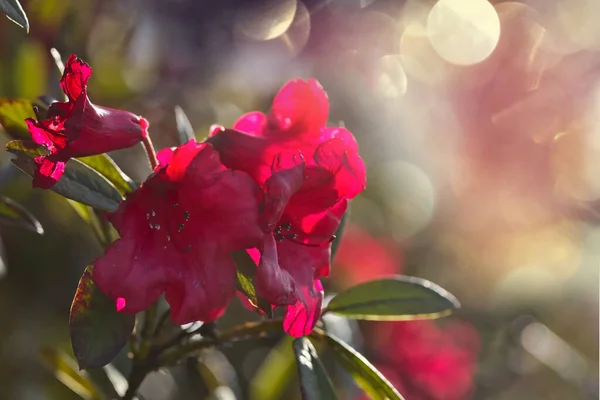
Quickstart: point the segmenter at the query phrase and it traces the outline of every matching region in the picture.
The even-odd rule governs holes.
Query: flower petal
[[[177,271],[174,279],[170,280],[166,288],[166,300],[170,304],[172,321],[180,325],[196,321],[210,322],[220,317],[228,304],[235,294],[236,269],[233,261],[228,252],[222,251],[216,247],[204,246],[191,251],[189,256],[190,262]]]
[[[47,189],[54,185],[60,178],[63,175],[66,162],[54,160],[47,156],[35,157],[35,162],[38,167],[33,178],[33,187]]]
[[[286,314],[284,318],[283,325],[285,332],[294,337],[300,337],[311,333],[319,318],[320,318],[324,293],[322,286],[319,280],[315,280],[312,287],[306,286],[301,288],[303,295],[302,299],[294,304],[287,307]]]
[[[72,54],[67,61],[63,75],[60,84],[60,86],[64,92],[68,97],[70,101],[75,101],[82,93],[86,95],[87,83],[91,75],[92,71],[91,67],[86,63],[73,54]]]
[[[267,125],[267,117],[264,113],[260,112],[253,112],[245,114],[236,121],[233,126],[233,129],[241,132],[255,136],[262,136],[265,132]]]
[[[316,139],[320,134],[320,129],[325,127],[329,111],[329,104],[327,95],[320,84],[316,79],[309,79],[306,81],[300,79],[296,79],[288,82],[279,92],[274,99],[269,116],[269,135],[276,135],[282,132],[297,134],[301,133],[304,140],[307,141]]]
[[[275,306],[291,305],[298,301],[295,294],[295,283],[289,272],[280,268],[278,261],[277,246],[273,235],[269,235],[265,240],[262,247],[260,262],[257,268],[255,278],[255,285],[258,295]]]

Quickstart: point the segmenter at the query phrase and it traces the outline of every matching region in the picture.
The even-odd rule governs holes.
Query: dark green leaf
[[[254,306],[258,309],[262,310],[267,316],[272,317],[272,310],[271,306],[258,296],[253,282],[256,268],[256,265],[246,251],[242,250],[231,253],[237,268],[237,277],[236,288],[247,297],[252,304]]]
[[[326,333],[316,328],[311,335],[314,338],[324,343],[331,349],[336,360],[348,373],[350,373],[356,382],[372,399],[379,400],[402,400],[403,398],[391,384],[367,359],[346,343],[334,336]]]
[[[70,159],[67,164],[63,175],[59,181],[50,188],[65,197],[104,211],[113,211],[117,209],[123,197],[111,182],[99,173],[76,159]],[[48,154],[43,147],[35,145],[32,141],[11,141],[6,146],[7,150],[12,153],[17,155],[16,159],[11,160],[17,167],[30,176],[34,176],[36,168],[34,160],[36,156]]]
[[[0,195],[0,221],[11,224],[17,225],[31,230],[41,235],[44,233],[42,226],[39,222],[29,211],[19,204],[11,199]]]
[[[29,23],[26,15],[18,0],[0,0],[0,11],[4,12],[8,18],[24,29],[29,33]]]
[[[282,398],[284,390],[288,387],[293,376],[294,368],[294,353],[292,349],[292,345],[293,337],[285,335],[281,340],[269,353],[250,382],[249,400],[277,400]]]
[[[48,348],[44,348],[39,352],[43,360],[54,373],[57,379],[74,392],[84,399],[89,400],[98,400],[103,398],[100,392],[90,380],[85,371],[77,371],[76,366],[72,359],[63,352]]]
[[[348,218],[349,214],[349,208],[344,214],[341,221],[339,226],[335,233],[335,238],[332,243],[331,246],[331,260],[333,260],[335,255],[336,254],[344,232]]]
[[[458,300],[451,294],[439,286],[429,281],[419,278],[404,276],[398,276],[389,278],[376,280],[364,283],[351,288],[335,296],[328,304],[326,311],[356,319],[369,320],[397,321],[419,319],[434,319],[449,315],[454,310],[460,307]]]
[[[119,168],[112,158],[105,154],[79,158],[78,160],[95,170],[103,176],[114,185],[117,190],[123,195],[131,192],[136,189],[136,187],[132,180]]]
[[[13,139],[31,139],[31,135],[28,130],[25,119],[35,117],[32,104],[30,101],[23,99],[0,99],[0,123],[9,137]]]
[[[333,400],[338,398],[328,375],[323,366],[312,343],[306,337],[302,337],[293,341],[293,347],[296,357],[298,368],[302,396],[303,400]]]
[[[179,144],[185,144],[190,140],[195,138],[194,130],[187,116],[183,110],[180,106],[175,106],[175,113],[177,128],[179,136]]]
[[[71,308],[69,322],[73,351],[81,369],[102,367],[110,362],[125,346],[133,329],[135,321],[135,316],[121,313],[116,310],[115,302],[103,294],[92,281],[93,266],[88,266],[81,277]]]

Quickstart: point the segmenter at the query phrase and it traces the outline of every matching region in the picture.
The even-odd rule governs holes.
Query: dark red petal
[[[68,97],[70,101],[74,101],[82,94],[86,95],[87,84],[92,72],[91,67],[86,63],[73,54],[72,54],[67,61],[63,75],[60,84],[61,88]]]
[[[234,262],[227,251],[223,252],[216,247],[207,245],[191,251],[189,257],[190,263],[181,267],[185,267],[177,271],[175,278],[170,281],[166,289],[166,299],[171,307],[171,318],[175,323],[180,325],[196,321],[210,322],[220,317],[235,293],[236,270]]]
[[[272,232],[280,219],[285,208],[290,199],[301,187],[304,177],[304,163],[300,154],[296,156],[283,161],[281,157],[278,157],[273,167],[274,172],[265,184],[265,202],[262,220],[263,228],[268,232]]]
[[[320,317],[321,313],[323,297],[323,289],[319,280],[315,280],[312,287],[305,286],[301,290],[303,295],[302,300],[300,300],[293,305],[287,307],[285,317],[283,323],[284,330],[290,335],[295,337],[299,337],[310,334]]]
[[[252,112],[245,114],[236,121],[233,126],[233,129],[241,132],[255,136],[263,136],[265,132],[267,125],[267,116],[261,112]]]
[[[301,134],[304,141],[311,141],[319,137],[321,128],[325,127],[329,111],[329,104],[327,95],[318,81],[314,79],[310,79],[306,81],[300,79],[296,79],[289,82],[279,91],[274,100],[269,116],[269,135],[277,135],[283,132]]]
[[[163,292],[168,278],[167,271],[164,267],[182,261],[169,256],[168,252],[163,252],[163,243],[156,238],[139,231],[140,236],[136,236],[129,233],[125,237],[114,242],[107,250],[106,254],[94,262],[94,280],[98,286],[105,294],[114,299],[125,298],[125,306],[122,312],[131,314],[145,310],[157,300]]]
[[[279,152],[279,149],[272,146],[271,142],[262,137],[252,136],[230,129],[226,129],[219,132],[208,140],[219,153],[221,162],[227,167],[232,169],[247,172],[261,186],[271,175],[271,169],[273,161]]]
[[[260,261],[257,268],[255,278],[255,286],[258,294],[268,302],[276,306],[290,305],[297,302],[295,284],[289,272],[280,268],[278,261],[277,245],[273,235],[269,235],[263,243]]]
[[[54,185],[60,178],[64,172],[65,166],[65,162],[51,159],[47,156],[35,157],[35,162],[38,167],[33,178],[33,187],[47,189]]]
[[[130,147],[140,142],[147,134],[148,122],[142,118],[127,111],[111,109],[92,104],[86,96],[80,96],[73,106],[73,115],[67,119],[64,125],[68,143],[67,149],[69,157],[81,157],[104,153]]]

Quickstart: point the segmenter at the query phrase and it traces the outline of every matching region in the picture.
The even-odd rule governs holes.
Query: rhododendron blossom
[[[262,217],[262,229],[268,233],[260,246],[249,251],[257,263],[256,287],[259,294],[275,306],[287,306],[284,329],[293,336],[309,335],[320,316],[323,294],[320,278],[330,275],[331,241],[347,208],[347,201],[363,190],[366,184],[365,168],[352,133],[343,128],[325,128],[329,108],[327,96],[318,82],[313,79],[306,81],[297,79],[286,84],[275,97],[271,111],[268,115],[258,112],[249,113],[241,117],[231,129],[212,129],[209,141],[220,154],[223,164],[232,169],[247,172],[266,192],[266,204]]]
[[[476,328],[465,321],[453,321],[440,326],[434,321],[425,320],[391,323],[378,323],[369,338],[377,352],[375,356],[377,366],[390,381],[408,398],[418,400],[462,400],[470,398],[480,345],[480,339]]]
[[[92,72],[90,66],[72,54],[66,65],[60,84],[62,89],[68,98],[68,102],[56,102],[50,105],[45,119],[37,121],[30,118],[26,120],[30,134],[35,142],[46,147],[50,151],[50,155],[37,157],[35,161],[38,167],[33,182],[34,187],[48,188],[58,181],[63,174],[66,161],[73,157],[81,157],[99,154],[132,146],[146,137],[148,124],[146,120],[127,111],[117,110],[95,105],[90,102],[87,93],[87,84]]]
[[[220,316],[235,292],[236,268],[230,253],[234,251],[256,246],[264,235],[259,225],[259,211],[263,196],[262,191],[245,172],[228,170],[220,163],[218,154],[209,144],[192,141],[173,150],[165,149],[157,153],[160,163],[146,182],[123,202],[117,211],[109,215],[109,219],[122,236],[108,248],[105,255],[94,262],[94,280],[101,290],[115,300],[123,313],[135,313],[146,309],[164,293],[171,307],[171,315],[174,322],[181,324],[199,320],[212,321]]]

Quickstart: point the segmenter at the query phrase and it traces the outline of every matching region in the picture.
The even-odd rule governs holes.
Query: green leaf
[[[194,130],[187,116],[183,110],[180,106],[175,106],[175,111],[176,123],[179,136],[179,144],[185,144],[190,140],[195,138]]]
[[[298,369],[300,380],[301,392],[303,400],[333,400],[338,398],[328,375],[323,366],[312,343],[306,337],[302,337],[293,341],[293,347],[298,365]]]
[[[254,278],[256,267],[256,265],[252,259],[245,250],[244,250],[231,253],[237,268],[237,279],[236,286],[237,290],[244,294],[255,307],[263,311],[268,317],[272,317],[272,307],[263,299],[257,295],[254,283]]]
[[[458,300],[451,294],[439,286],[429,281],[420,278],[404,276],[398,276],[368,282],[355,286],[335,296],[329,303],[324,312],[330,312],[354,319],[388,321],[396,321],[420,319],[434,319],[449,315],[454,310],[460,307]]]
[[[0,123],[9,137],[13,139],[31,139],[31,134],[29,133],[25,119],[35,117],[32,104],[30,101],[23,99],[8,99],[0,99]]]
[[[28,34],[29,30],[29,23],[26,15],[23,9],[18,0],[0,0],[0,11],[4,12],[8,18],[14,22],[21,27],[25,29]]]
[[[69,324],[73,351],[81,369],[102,367],[112,361],[115,357],[126,345],[135,323],[135,316],[121,313],[116,310],[115,302],[100,291],[92,280],[93,266],[88,266],[81,277],[70,311]]]
[[[106,154],[102,154],[98,155],[78,158],[78,160],[95,170],[111,182],[121,195],[124,195],[131,192],[136,189],[136,185],[134,183],[118,166],[111,157]]]
[[[76,159],[70,159],[66,165],[64,173],[60,180],[55,184],[50,189],[65,197],[104,211],[113,211],[117,209],[123,197],[111,182],[99,173]],[[7,150],[12,153],[17,155],[16,159],[11,160],[17,167],[30,176],[33,177],[37,168],[34,161],[35,157],[48,154],[43,147],[35,145],[32,141],[11,141],[6,146]]]
[[[333,260],[335,255],[336,254],[340,244],[346,225],[350,211],[349,212],[349,208],[344,214],[341,221],[339,226],[335,233],[335,238],[332,243],[331,246],[331,260]]]
[[[374,400],[403,400],[403,398],[391,384],[368,360],[353,348],[338,338],[317,328],[313,332],[311,336],[319,341],[323,342],[331,349],[336,360],[347,372],[351,374],[357,384]]]
[[[284,391],[290,383],[293,376],[294,368],[294,354],[292,347],[293,337],[285,335],[280,341],[268,354],[256,373],[252,378],[250,382],[249,395],[249,400],[277,400],[282,398]]]
[[[0,196],[0,221],[6,223],[12,224],[26,228],[41,235],[44,233],[42,226],[38,220],[26,209],[21,205],[13,200],[4,196]]]
[[[72,359],[63,352],[49,348],[41,348],[40,354],[44,362],[54,373],[56,378],[75,393],[84,399],[89,400],[96,400],[103,399],[102,395],[92,382],[84,371],[77,371],[76,366]]]

